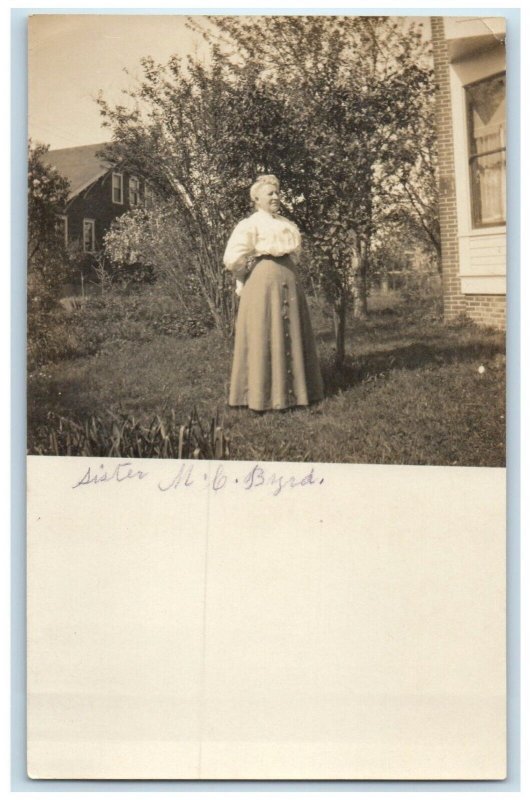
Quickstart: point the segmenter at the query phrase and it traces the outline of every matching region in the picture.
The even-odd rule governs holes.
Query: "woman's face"
[[[263,184],[258,188],[256,198],[256,208],[272,213],[278,212],[280,205],[279,192],[276,185],[272,184]]]

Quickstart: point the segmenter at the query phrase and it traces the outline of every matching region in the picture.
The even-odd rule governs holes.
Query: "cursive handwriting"
[[[156,488],[164,494],[173,490],[183,491],[192,489],[211,490],[216,493],[229,490],[250,492],[264,491],[276,496],[287,490],[324,484],[324,478],[319,478],[313,465],[304,471],[300,469],[297,474],[279,471],[256,462],[252,467],[247,466],[241,471],[242,465],[223,464],[209,465],[186,462],[179,462],[176,469],[166,477],[156,479]],[[93,486],[103,483],[113,482],[118,483],[133,479],[144,480],[151,474],[135,468],[133,461],[125,461],[118,464],[109,470],[102,463],[96,468],[89,466],[83,475],[72,487]]]
[[[203,486],[207,486],[215,492],[219,492],[231,484],[247,491],[259,489],[260,487],[271,488],[272,496],[278,496],[284,489],[308,486],[323,483],[325,479],[320,479],[316,476],[314,466],[300,478],[293,475],[278,474],[256,463],[251,469],[242,476],[231,477],[222,464],[218,464],[212,477],[204,471],[196,481],[194,474],[194,465],[186,465],[182,464],[176,474],[168,481],[159,481],[157,485],[160,491],[164,492],[173,489],[190,487],[198,483]]]
[[[271,486],[273,489],[273,496],[277,497],[283,489],[289,488],[294,489],[298,486],[310,486],[316,483],[324,483],[316,478],[313,467],[301,478],[297,478],[293,475],[277,475],[275,471],[270,474],[259,464],[255,464],[251,471],[247,473],[243,482],[244,488],[248,491],[259,486]]]
[[[180,468],[170,481],[166,482],[162,481],[158,481],[158,487],[160,491],[165,492],[171,489],[175,489],[181,486],[189,487],[194,484],[193,475],[193,465],[188,465],[182,464]]]
[[[131,462],[120,462],[111,472],[107,472],[101,463],[99,469],[94,471],[89,466],[82,478],[74,484],[72,488],[114,481],[120,483],[126,480],[136,478],[142,481],[149,473],[134,469]]]

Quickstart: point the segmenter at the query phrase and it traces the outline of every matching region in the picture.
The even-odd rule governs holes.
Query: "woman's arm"
[[[223,259],[224,264],[227,269],[234,273],[236,277],[240,279],[245,276],[247,269],[247,260],[255,254],[256,233],[253,224],[247,219],[243,219],[235,228],[228,241]]]
[[[302,248],[301,243],[299,243],[295,249],[290,253],[290,255],[296,265],[299,264]]]

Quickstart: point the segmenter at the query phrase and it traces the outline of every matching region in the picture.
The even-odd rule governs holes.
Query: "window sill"
[[[497,295],[502,296],[506,295],[506,278],[502,275],[492,275],[488,276],[460,276],[461,292],[464,295]]]
[[[468,232],[463,232],[459,234],[459,238],[470,238],[490,236],[497,236],[506,234],[506,224],[501,226],[496,226],[470,229]]]

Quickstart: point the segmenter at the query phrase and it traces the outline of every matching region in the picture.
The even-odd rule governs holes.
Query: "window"
[[[154,195],[153,190],[147,183],[144,183],[144,204],[147,208],[152,207]]]
[[[123,204],[123,176],[121,173],[113,172],[112,175],[112,199],[113,203],[119,204]]]
[[[68,217],[65,215],[58,215],[57,220],[57,227],[58,235],[60,235],[63,240],[65,248],[68,246]]]
[[[95,252],[95,220],[91,219],[83,219],[83,251],[91,253]]]
[[[140,182],[138,178],[132,175],[129,180],[129,202],[131,206],[135,206],[139,204],[140,200]]]
[[[469,162],[472,208],[472,221],[474,227],[484,227],[504,224],[506,215],[506,153],[505,130],[505,75],[497,75],[465,87],[467,109],[469,148]]]

